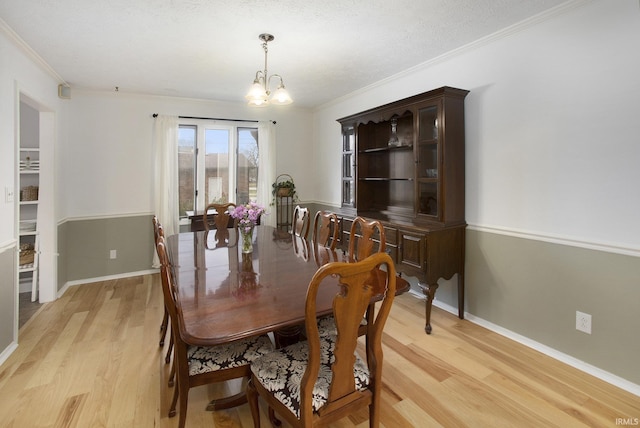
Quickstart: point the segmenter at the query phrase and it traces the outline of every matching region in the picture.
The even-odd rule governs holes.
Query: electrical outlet
[[[116,259],[117,257],[117,250],[110,250],[110,259]]]
[[[585,333],[591,334],[592,322],[592,315],[588,314],[578,311],[576,311],[576,329]]]

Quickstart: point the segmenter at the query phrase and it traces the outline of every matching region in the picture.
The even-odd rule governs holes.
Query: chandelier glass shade
[[[285,87],[283,79],[280,75],[276,74],[269,76],[267,68],[268,42],[274,40],[274,36],[270,34],[264,33],[258,37],[262,42],[265,57],[264,66],[264,70],[258,70],[253,83],[245,98],[250,106],[263,107],[270,104],[277,105],[286,105],[292,103],[292,99]],[[270,91],[271,79],[278,79],[278,85],[275,91]]]

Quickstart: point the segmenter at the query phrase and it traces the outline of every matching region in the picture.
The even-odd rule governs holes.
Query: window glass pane
[[[255,128],[238,128],[238,148],[237,171],[237,187],[236,204],[243,204],[249,202],[249,200],[256,201],[257,197],[258,173],[258,130]]]
[[[195,189],[195,158],[196,136],[196,126],[179,126],[178,152],[179,172],[179,190],[178,194],[179,200],[179,217],[186,217],[186,211],[194,211]]]
[[[205,132],[205,176],[204,178],[205,204],[214,203],[225,203],[229,201],[228,191],[229,187],[229,130],[223,129],[207,129]]]

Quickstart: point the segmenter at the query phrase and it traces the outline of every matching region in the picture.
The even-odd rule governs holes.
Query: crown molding
[[[376,88],[381,87],[389,83],[425,70],[438,64],[497,41],[509,37],[514,34],[518,33],[592,2],[594,0],[571,0],[557,6],[535,15],[462,46],[444,53],[438,56],[378,81],[316,107],[315,110],[321,110],[341,103],[355,96],[364,94]]]
[[[61,84],[69,86],[68,84],[45,60],[22,39],[5,21],[0,18],[0,31],[5,34],[10,41],[40,68]]]

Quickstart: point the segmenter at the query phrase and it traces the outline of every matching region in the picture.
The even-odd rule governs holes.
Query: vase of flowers
[[[234,209],[230,210],[231,217],[238,220],[238,230],[240,234],[240,243],[243,253],[251,253],[253,250],[253,231],[261,215],[265,213],[264,207],[254,202],[250,202],[244,205],[239,205]]]

